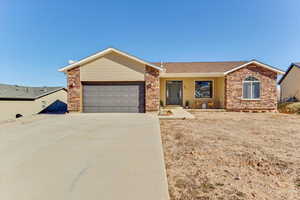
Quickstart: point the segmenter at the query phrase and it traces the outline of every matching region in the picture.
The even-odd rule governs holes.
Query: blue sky
[[[156,0],[146,1],[138,0],[118,1],[112,0],[108,1],[92,0],[79,1],[73,0],[53,0],[49,1],[31,0],[0,0],[0,83],[36,86],[45,86],[66,85],[66,80],[64,74],[56,71],[61,67],[66,65],[68,60],[78,60],[107,47],[115,47],[148,61],[224,61],[257,59],[266,63],[285,70],[291,62],[300,61],[300,27],[299,0],[253,0],[249,1],[237,0],[191,0],[187,1],[165,0]]]

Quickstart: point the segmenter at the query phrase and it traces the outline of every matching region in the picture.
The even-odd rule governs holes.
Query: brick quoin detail
[[[146,112],[157,111],[159,110],[160,90],[159,85],[159,70],[153,68],[148,66],[146,66],[145,75],[145,101],[146,103],[145,108]]]
[[[68,111],[71,112],[79,112],[80,110],[80,93],[81,89],[80,76],[80,67],[76,67],[68,71],[67,74],[68,100]]]
[[[252,64],[248,66],[235,71],[229,74],[225,78],[225,105],[227,110],[236,111],[260,110],[269,111],[277,111],[277,91],[276,87],[277,73],[262,67],[258,66]],[[260,100],[243,100],[242,97],[243,80],[249,76],[252,76],[256,78],[260,81]]]

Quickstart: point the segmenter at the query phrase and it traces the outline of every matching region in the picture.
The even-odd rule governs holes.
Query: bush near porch
[[[300,114],[300,102],[287,102],[283,103],[279,103],[278,106],[278,110],[280,113],[295,114],[293,113]]]

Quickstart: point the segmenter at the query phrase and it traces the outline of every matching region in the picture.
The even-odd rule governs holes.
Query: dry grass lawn
[[[169,186],[170,195],[172,200],[189,200],[193,199],[198,200],[208,200],[212,199],[221,200],[257,199],[262,200],[300,200],[300,115],[292,115],[269,113],[239,113],[217,112],[198,112],[193,114],[197,117],[193,120],[161,120],[161,128]]]

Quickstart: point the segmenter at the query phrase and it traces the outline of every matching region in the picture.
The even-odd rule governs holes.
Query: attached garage
[[[133,113],[156,112],[159,110],[159,73],[164,70],[160,67],[142,60],[119,50],[113,48],[109,48],[100,52],[73,63],[59,70],[67,74],[68,92],[68,111],[71,112],[101,113],[120,112]]]
[[[118,82],[116,83],[101,83],[87,84],[83,84],[83,112],[90,113],[96,113],[100,112],[109,113],[116,112],[121,113],[125,112],[126,113],[145,113],[145,89],[144,82],[131,83],[127,82]]]

